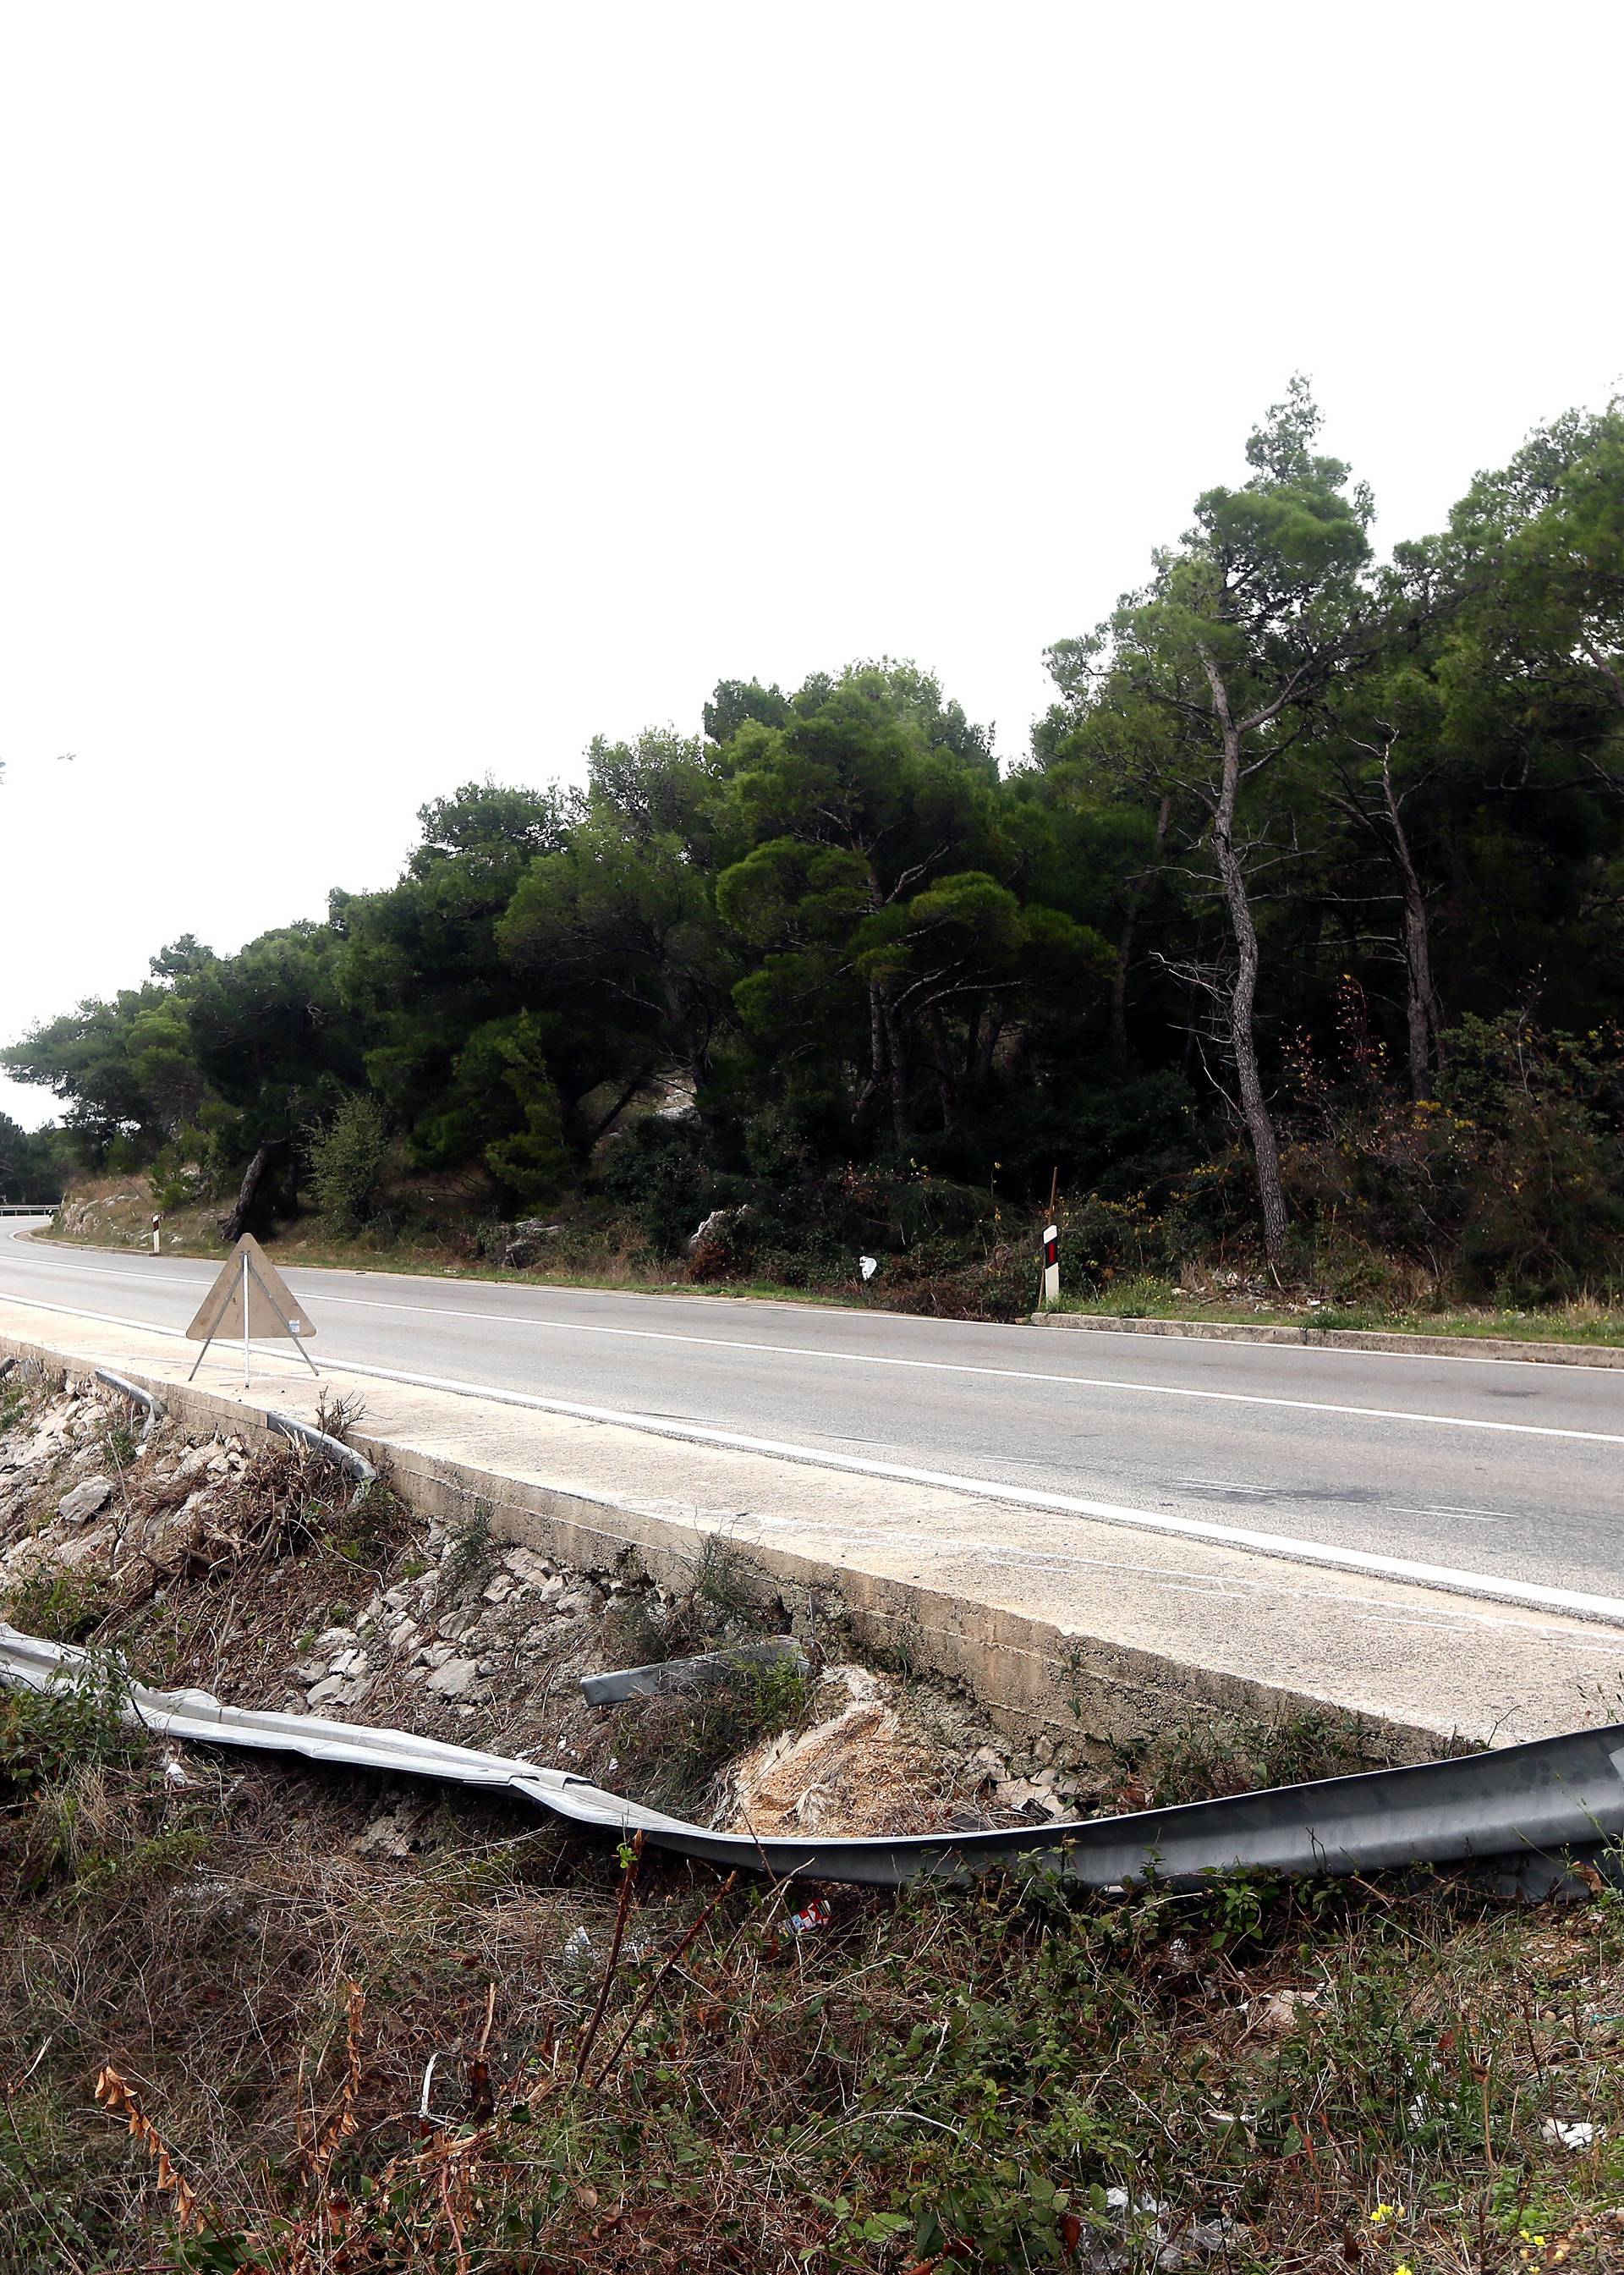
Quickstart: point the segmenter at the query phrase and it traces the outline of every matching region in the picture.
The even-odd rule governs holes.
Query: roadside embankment
[[[0,2267],[314,2267],[339,2232],[355,2265],[548,2264],[622,2275],[633,2264],[754,2275],[762,2268],[1072,2265],[1094,2274],[1371,2260],[1390,2264],[1606,2269],[1622,2232],[1615,2122],[1624,1975],[1617,1905],[1593,1869],[1578,1868],[1594,1901],[1507,1907],[1467,1882],[1360,1878],[1303,1895],[1251,1875],[1062,1896],[1046,1874],[891,1893],[718,1872],[533,1819],[504,1795],[177,1742],[125,1719],[123,1668],[283,1706],[295,1730],[351,1716],[510,1750],[754,1829],[1014,1824],[1235,1793],[1413,1749],[1416,1735],[1330,1716],[1276,1719],[1254,1762],[1190,1725],[1161,1757],[1122,1743],[1105,1778],[1065,1764],[1035,1716],[985,1719],[959,1687],[910,1671],[857,1664],[842,1574],[813,1585],[692,1508],[646,1553],[576,1475],[553,1514],[485,1458],[486,1498],[468,1500],[431,1409],[365,1440],[389,1477],[359,1486],[223,1387],[187,1392],[173,1348],[102,1354],[166,1402],[155,1427],[74,1361],[40,1353],[0,1380],[0,1612],[111,1648],[76,1688],[0,1691],[0,1879],[9,1896],[0,1970]],[[744,1660],[724,1688],[590,1704],[578,1678],[607,1664],[731,1643],[789,1621],[808,1636],[805,1662]],[[569,1529],[587,1559],[570,1564],[502,1532],[499,1518]],[[269,1404],[314,1413],[316,1401],[272,1362]],[[611,1450],[681,1458],[695,1450],[621,1431]]]

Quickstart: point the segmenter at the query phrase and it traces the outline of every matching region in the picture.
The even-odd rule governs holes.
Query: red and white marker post
[[[1052,1306],[1059,1302],[1060,1274],[1058,1258],[1058,1227],[1052,1223],[1044,1229],[1042,1287],[1041,1300],[1044,1306]]]

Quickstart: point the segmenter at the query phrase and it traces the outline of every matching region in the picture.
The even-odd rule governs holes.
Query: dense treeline
[[[0,1113],[0,1203],[49,1203],[56,1200],[72,1164],[71,1151],[54,1128],[27,1133],[11,1117]]]
[[[1624,911],[1624,407],[1563,418],[1470,488],[1443,533],[1373,559],[1370,495],[1318,448],[1317,412],[1300,382],[1250,440],[1248,480],[1200,497],[1190,526],[1102,627],[1049,651],[1057,694],[1026,763],[1001,774],[985,733],[924,673],[888,661],[779,687],[722,684],[695,739],[664,730],[592,748],[584,790],[471,783],[422,810],[422,836],[399,881],[219,957],[187,937],[154,958],[149,983],[51,1022],[5,1054],[13,1073],[56,1090],[78,1158],[229,1198],[231,1229],[315,1202],[352,1225],[417,1184],[483,1213],[631,1221],[662,1252],[721,1210],[694,1266],[812,1281],[849,1275],[859,1245],[925,1279],[973,1256],[986,1283],[1025,1290],[1031,1214],[1059,1181],[1078,1258],[1099,1272],[1154,1269],[1213,1249],[1319,1277],[1345,1295],[1405,1286],[1520,1300],[1620,1282],[1624,1266],[1624,1039],[1617,1027]]]

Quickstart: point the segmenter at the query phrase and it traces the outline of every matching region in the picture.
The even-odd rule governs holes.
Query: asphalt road
[[[1521,1581],[1624,1598],[1624,1371],[1099,1334],[1069,1334],[802,1306],[332,1270],[290,1270],[285,1275],[317,1327],[317,1361],[510,1391],[794,1446],[814,1456],[855,1458],[1131,1508]],[[57,1247],[0,1221],[0,1298],[173,1329],[184,1328],[219,1267],[201,1261]]]

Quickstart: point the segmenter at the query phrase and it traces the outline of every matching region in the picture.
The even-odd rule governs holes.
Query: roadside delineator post
[[[251,1340],[291,1340],[313,1375],[320,1375],[304,1344],[316,1331],[274,1266],[252,1235],[243,1235],[185,1331],[186,1338],[203,1343],[188,1379],[193,1379],[212,1340],[241,1332],[245,1389],[251,1387]]]
[[[1058,1257],[1058,1226],[1051,1222],[1045,1229],[1044,1236],[1041,1303],[1046,1307],[1055,1304],[1059,1301],[1060,1276]]]
[[[152,1243],[152,1251],[155,1256],[160,1253],[161,1238],[160,1230],[161,1219],[159,1213],[154,1213],[151,1221]]]

